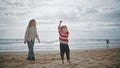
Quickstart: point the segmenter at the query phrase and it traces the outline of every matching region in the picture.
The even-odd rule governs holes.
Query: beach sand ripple
[[[49,53],[51,52],[45,53],[43,51],[41,55],[41,52],[37,52],[35,55],[37,60],[33,61],[26,60],[27,56],[26,54],[28,53],[25,52],[21,54],[17,53],[11,53],[13,52],[7,53],[0,53],[0,68],[120,68],[120,48],[115,48],[113,49],[106,49],[90,50],[85,50],[71,51],[71,62],[73,63],[68,63],[65,59],[65,64],[61,64],[60,56],[59,52],[57,53]]]

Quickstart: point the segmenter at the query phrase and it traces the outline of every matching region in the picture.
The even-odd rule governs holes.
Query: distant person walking
[[[32,20],[30,20],[26,30],[24,41],[24,45],[25,44],[27,43],[29,52],[28,51],[28,56],[27,60],[29,60],[34,61],[35,59],[34,53],[33,50],[35,39],[36,37],[39,43],[40,42],[37,32],[36,26],[36,22],[33,18]]]
[[[109,48],[109,42],[110,42],[108,38],[106,41],[107,48]]]
[[[68,45],[69,39],[68,41],[69,33],[69,32],[66,25],[61,26],[62,22],[62,20],[61,20],[58,26],[59,37],[60,47],[60,53],[62,61],[62,64],[64,64],[64,53],[66,53],[67,61],[67,62],[71,63],[70,60],[70,50]]]

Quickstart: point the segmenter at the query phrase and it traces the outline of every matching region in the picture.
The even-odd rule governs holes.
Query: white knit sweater
[[[31,27],[26,29],[24,41],[32,41],[30,40],[35,41],[35,38],[39,39],[37,32],[37,29],[35,27]]]

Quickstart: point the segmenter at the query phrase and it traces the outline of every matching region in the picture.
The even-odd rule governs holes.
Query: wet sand
[[[37,60],[33,61],[26,60],[27,56],[27,52],[4,52],[0,53],[0,68],[120,68],[120,48],[116,48],[112,49],[100,49],[84,50],[80,50],[72,51],[71,49],[71,62],[73,63],[68,63],[65,58],[65,64],[62,64],[61,61],[59,51],[55,51],[43,52],[45,51],[35,52],[35,55],[36,59]]]

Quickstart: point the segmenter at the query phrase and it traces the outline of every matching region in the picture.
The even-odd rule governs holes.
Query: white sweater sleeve
[[[37,32],[37,28],[36,31],[36,36],[34,36],[38,39],[36,40],[39,40],[39,36]]]
[[[27,28],[25,33],[24,40],[25,41],[27,41],[29,32],[29,28]]]

